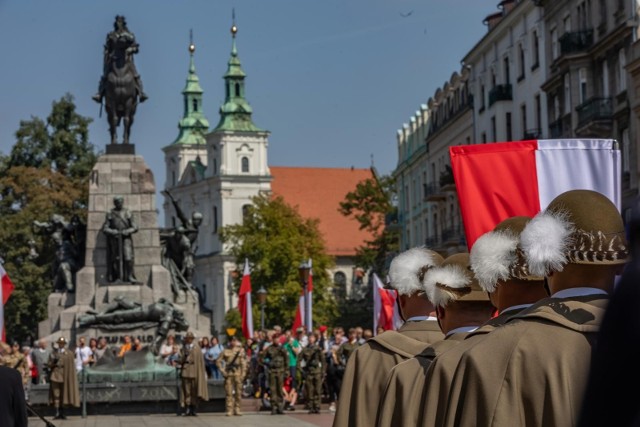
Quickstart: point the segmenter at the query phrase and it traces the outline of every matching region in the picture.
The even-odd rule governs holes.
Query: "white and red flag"
[[[373,274],[373,299],[374,297],[373,329],[374,335],[377,335],[377,330],[379,326],[387,330],[396,330],[398,326],[402,324],[402,321],[399,315],[396,302],[397,295],[395,290],[385,289],[382,282],[375,272]]]
[[[305,324],[307,331],[311,332],[313,323],[312,318],[312,306],[313,286],[313,282],[312,261],[310,257],[308,264],[310,269],[308,282],[306,287],[308,298],[306,307],[305,308],[304,288],[301,292],[298,303],[294,320],[292,327],[292,331],[293,331]]]
[[[574,189],[585,189],[597,191],[605,195],[620,209],[621,205],[621,164],[620,151],[615,148],[615,140],[581,139],[561,139],[557,140],[536,140],[450,147],[450,157],[469,249],[478,237],[491,230],[500,222],[512,216],[534,216],[543,209],[559,194]]]
[[[241,285],[239,291],[238,306],[242,320],[242,332],[245,338],[253,338],[252,297],[252,291],[248,259],[245,259],[245,265]]]
[[[4,308],[11,294],[14,289],[14,285],[10,279],[8,275],[0,262],[0,278],[1,282],[0,291],[0,321],[1,341],[6,341],[5,333],[4,312]]]

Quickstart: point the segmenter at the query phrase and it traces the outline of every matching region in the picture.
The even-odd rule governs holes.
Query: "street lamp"
[[[309,310],[308,297],[309,299],[307,286],[309,281],[310,272],[311,268],[306,262],[302,262],[298,268],[299,272],[299,277],[303,288],[304,302],[304,313],[303,326],[307,327],[309,323],[308,320],[310,315]]]
[[[267,292],[265,288],[261,285],[260,289],[257,291],[258,299],[259,302],[261,307],[261,330],[264,331],[265,329],[264,321],[265,317],[264,310],[266,302],[267,294]]]

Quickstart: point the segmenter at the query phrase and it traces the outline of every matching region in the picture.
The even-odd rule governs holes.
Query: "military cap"
[[[66,339],[62,336],[60,336],[56,342],[59,345],[66,345],[67,343]]]
[[[594,265],[619,265],[629,261],[630,254],[622,218],[616,206],[603,194],[590,190],[570,190],[554,198],[546,209],[534,217],[521,233],[521,244],[531,272],[542,276],[554,271],[562,271],[566,263]]]
[[[195,336],[193,332],[192,331],[188,331],[185,335],[185,338],[193,338],[191,339],[195,338]]]
[[[422,282],[425,276],[429,270],[440,265],[444,259],[438,253],[423,247],[416,247],[403,252],[396,256],[391,262],[389,270],[387,288],[394,289],[401,295],[410,295],[414,293],[423,293],[424,289]]]
[[[532,275],[529,271],[527,262],[520,246],[520,236],[526,225],[530,222],[531,218],[524,216],[516,216],[503,221],[496,226],[493,231],[487,232],[478,238],[471,249],[470,256],[471,268],[480,286],[487,292],[493,292],[498,281],[505,281],[511,279],[538,281],[544,280],[541,276]]]
[[[478,282],[470,268],[469,257],[469,253],[459,253],[447,257],[440,266],[433,269],[425,277],[423,285],[430,301],[436,306],[444,307],[450,303],[456,301],[489,301],[488,294],[479,286]]]

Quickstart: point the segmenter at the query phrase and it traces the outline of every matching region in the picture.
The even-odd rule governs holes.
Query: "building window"
[[[503,60],[504,76],[504,80],[505,84],[510,84],[510,68],[509,57],[505,57]]]
[[[487,139],[486,134],[485,132],[482,132],[481,137],[481,141],[484,145],[485,144],[487,143]]]
[[[625,71],[626,63],[626,55],[624,49],[620,49],[618,53],[618,60],[617,77],[616,82],[617,80],[617,85],[618,93],[624,92],[627,88],[626,75],[626,69]]]
[[[606,98],[610,96],[609,76],[608,69],[608,65],[606,59],[602,61],[602,96]]]
[[[518,51],[519,49],[519,56],[518,54],[519,59],[518,64],[518,73],[519,71],[518,81],[520,81],[524,79],[525,75],[525,54],[524,49],[522,44],[519,44]]]
[[[212,166],[213,168],[213,173],[214,175],[217,174],[217,159],[215,158],[213,158]]]
[[[214,206],[213,209],[213,215],[212,213],[213,219],[213,233],[217,233],[218,231],[218,211],[217,206]]]
[[[537,31],[534,30],[532,34],[532,53],[533,57],[532,59],[533,61],[532,70],[538,67],[539,65],[539,42],[538,35]]]
[[[334,296],[339,300],[343,300],[346,296],[346,292],[347,278],[345,273],[339,271],[334,274],[333,280],[334,282]]]
[[[559,51],[558,38],[557,29],[553,28],[550,33],[551,45],[552,58],[553,60],[557,59],[559,55]]]
[[[528,134],[527,133],[527,117],[526,104],[522,104],[521,107],[521,116],[522,130],[524,135]]]
[[[194,99],[192,100],[193,112],[198,112],[198,101],[197,99]]]
[[[629,129],[625,128],[622,132],[622,151],[622,173],[630,173],[630,164]]]
[[[240,97],[241,95],[240,89],[240,85],[241,84],[237,83],[235,85],[235,95],[236,97]]]
[[[492,118],[491,116],[491,138],[492,142],[496,142],[497,140],[497,134],[496,119],[494,115]]]
[[[541,99],[540,94],[536,94],[535,97],[535,113],[536,117],[535,118],[536,122],[536,126],[538,129],[542,129],[541,104]]]
[[[409,212],[410,208],[409,202],[410,204],[409,192],[409,188],[407,184],[405,187],[404,195],[405,197],[405,211],[408,212]]]
[[[244,173],[248,173],[249,171],[249,159],[246,157],[242,157],[241,162],[241,171]]]
[[[496,74],[494,69],[492,69],[491,72],[491,87],[493,90],[496,86],[497,84]]]
[[[481,93],[481,106],[479,111],[481,112],[484,111],[486,104],[485,105],[486,99],[485,88],[484,84],[481,84],[480,95]]]
[[[571,32],[571,17],[572,16],[568,15],[564,18],[563,22],[564,30],[565,34]]]
[[[567,73],[564,76],[564,114],[569,114],[571,111],[570,85],[570,75],[571,74]]]
[[[557,96],[554,96],[553,99],[553,105],[554,109],[553,110],[554,114],[553,118],[555,119],[559,119],[560,117],[560,105],[559,100]]]
[[[246,204],[242,206],[242,214],[243,222],[247,219],[251,212],[252,205],[250,204]]]
[[[584,103],[586,101],[587,97],[587,69],[583,67],[579,69],[579,100],[580,104]]]
[[[508,112],[506,114],[505,120],[506,118],[506,137],[507,141],[512,141],[512,129],[511,114],[512,113]]]

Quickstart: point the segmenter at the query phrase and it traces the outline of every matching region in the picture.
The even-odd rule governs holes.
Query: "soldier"
[[[418,401],[407,397],[416,394],[426,397],[426,388],[427,380],[425,374],[429,368],[429,390],[437,390],[438,396],[447,396],[458,363],[464,352],[496,328],[505,324],[510,317],[519,313],[547,295],[543,285],[542,277],[532,275],[528,270],[520,245],[520,234],[531,218],[520,216],[507,219],[498,224],[493,231],[484,234],[474,244],[470,254],[469,261],[476,280],[481,288],[488,293],[489,297],[499,314],[465,337],[462,341],[453,336],[428,348],[414,359],[403,363],[394,368],[385,393],[379,414],[379,424],[400,423],[416,424],[419,418],[424,425],[437,424],[446,400],[435,397]],[[403,396],[394,396],[394,390],[403,390]]]
[[[66,342],[65,337],[61,337],[56,341],[56,345],[48,360],[48,365],[50,372],[50,384],[49,403],[54,405],[56,413],[54,419],[66,419],[63,410],[64,406],[69,406],[80,407],[80,400],[79,389],[73,352],[65,348]]]
[[[447,401],[446,425],[479,425],[510,426],[514,423],[550,426],[572,426],[577,422],[585,390],[595,342],[615,279],[629,259],[629,248],[622,218],[616,206],[602,194],[588,190],[571,190],[558,196],[526,226],[521,235],[521,244],[531,272],[546,277],[551,296],[540,301],[521,313],[510,318],[505,326],[496,329],[466,352],[458,365]]]
[[[387,376],[393,366],[419,353],[431,344],[445,338],[432,314],[436,309],[425,293],[422,282],[432,269],[440,265],[444,259],[438,254],[425,248],[413,248],[398,255],[391,261],[387,286],[397,291],[401,315],[406,323],[397,331],[387,331],[370,340],[355,350],[349,360],[344,374],[334,426],[370,426],[375,423],[376,413],[370,409],[372,402],[377,402],[383,394]],[[350,346],[344,344],[340,349],[341,354]],[[349,340],[355,340],[355,332]]]
[[[204,357],[198,344],[194,341],[195,335],[190,331],[185,334],[184,344],[180,352],[179,360],[178,364],[181,369],[181,406],[183,410],[182,416],[197,416],[197,407],[198,399],[208,400],[208,389],[206,373],[204,362]]]
[[[260,363],[268,367],[268,375],[271,404],[271,414],[283,414],[283,394],[282,390],[284,383],[284,374],[288,367],[289,356],[287,352],[280,343],[280,334],[274,333],[272,337],[271,345],[264,350],[260,357]]]
[[[102,230],[107,238],[107,273],[109,282],[114,282],[119,281],[124,282],[137,283],[134,273],[134,249],[132,235],[138,231],[138,227],[134,221],[133,215],[129,209],[124,206],[124,198],[121,196],[114,196],[113,201],[114,207],[106,215]]]
[[[229,348],[226,348],[218,357],[215,362],[216,365],[222,374],[225,380],[226,406],[226,416],[241,415],[240,406],[242,395],[242,385],[247,372],[247,361],[245,352],[240,342],[236,336],[232,336]]]
[[[320,413],[322,385],[323,378],[326,372],[326,363],[324,363],[324,358],[323,351],[317,343],[318,336],[314,333],[309,335],[308,340],[308,345],[302,350],[298,356],[298,361],[297,366],[302,372],[305,384],[305,399],[309,404],[309,414]]]

